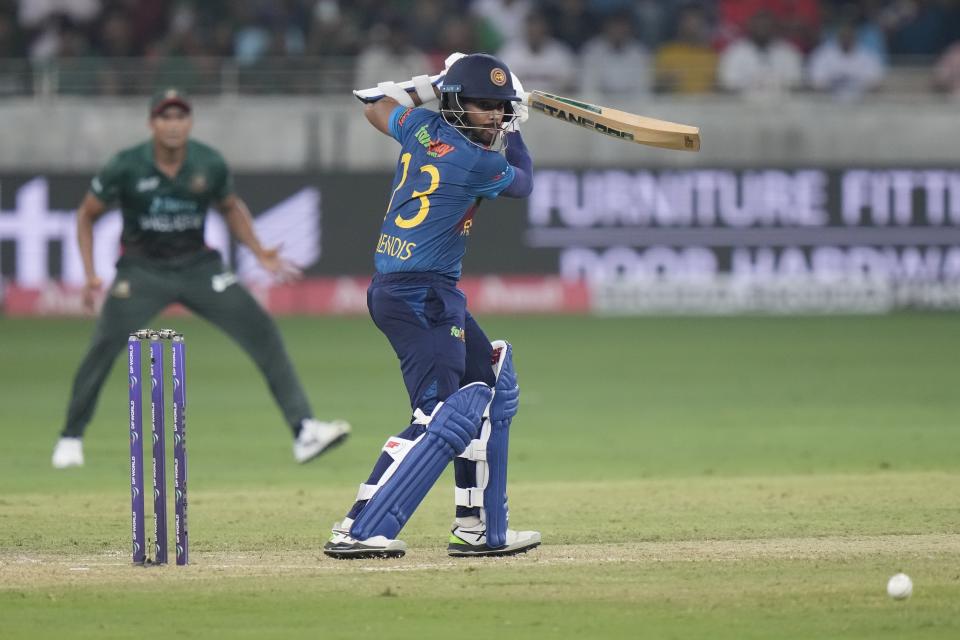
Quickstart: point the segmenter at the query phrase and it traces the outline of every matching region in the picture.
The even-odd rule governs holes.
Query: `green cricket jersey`
[[[154,165],[152,140],[118,152],[91,182],[91,192],[106,204],[119,203],[123,218],[121,244],[125,255],[164,259],[192,254],[204,250],[204,223],[208,209],[224,200],[233,190],[232,176],[222,155],[210,146],[192,140],[188,141],[185,161],[175,178],[171,179]]]

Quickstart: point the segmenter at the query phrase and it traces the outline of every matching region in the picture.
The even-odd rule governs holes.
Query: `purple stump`
[[[165,465],[164,411],[163,346],[158,335],[152,335],[150,339],[151,379],[151,404],[153,455],[153,478],[155,529],[155,563],[160,564],[167,564],[167,539]]]
[[[141,345],[138,337],[132,333],[128,339],[129,423],[131,499],[132,505],[132,556],[134,564],[143,564],[146,559],[146,549],[144,525],[144,504],[142,467],[143,463],[142,435],[141,356]]]
[[[177,334],[172,339],[173,414],[174,430],[174,464],[176,565],[187,565],[189,554],[187,518],[187,461],[185,423],[185,346],[182,335]]]

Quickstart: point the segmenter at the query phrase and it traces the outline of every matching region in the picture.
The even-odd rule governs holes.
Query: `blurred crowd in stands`
[[[850,102],[881,89],[900,68],[922,77],[913,89],[934,90],[960,97],[960,0],[382,0],[0,0],[0,96],[36,91],[36,77],[54,77],[58,93],[121,95],[149,92],[156,83],[173,82],[197,93],[220,92],[227,84],[240,91],[303,93],[339,91],[441,70],[445,56],[452,51],[487,51],[500,55],[529,87],[576,95],[629,97],[656,92],[687,94],[725,92],[759,100],[796,91],[816,91]]]

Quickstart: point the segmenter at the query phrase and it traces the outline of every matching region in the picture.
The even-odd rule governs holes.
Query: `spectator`
[[[238,63],[242,65],[253,64],[265,56],[290,55],[301,55],[305,48],[305,38],[301,25],[307,22],[305,18],[297,19],[296,8],[274,3],[267,3],[258,8],[241,3],[238,15],[240,23],[235,38],[234,50]]]
[[[638,36],[642,44],[649,50],[654,50],[662,44],[667,36],[667,31],[678,4],[675,0],[638,0],[627,4],[627,8],[631,8],[634,14],[635,23],[639,24]]]
[[[139,66],[132,57],[138,53],[135,49],[132,26],[129,16],[118,10],[107,12],[101,22],[97,36],[98,49],[101,57],[101,65],[98,75],[99,92],[106,95],[128,95],[137,93],[139,88],[138,73],[134,66]]]
[[[636,31],[636,36],[648,50],[653,50],[661,44],[666,36],[666,26],[677,4],[676,0],[589,0],[589,8],[598,15],[607,15],[620,11],[628,11],[632,13]]]
[[[718,45],[723,46],[744,36],[747,32],[753,16],[760,12],[767,12],[775,18],[780,26],[781,36],[793,43],[802,52],[809,52],[818,41],[821,25],[821,2],[817,0],[718,0],[718,10],[720,27],[718,31],[719,40]]]
[[[25,63],[19,64],[11,64],[10,59],[22,58],[24,54],[21,38],[12,17],[0,12],[0,97],[19,94],[25,91],[27,87],[28,69]]]
[[[649,93],[651,87],[650,58],[647,51],[636,38],[631,13],[619,11],[608,16],[603,23],[603,33],[587,42],[583,49],[579,91],[586,96],[602,94],[629,98]]]
[[[29,44],[28,55],[34,62],[45,62],[53,59],[60,55],[64,38],[69,38],[73,40],[68,46],[78,45],[74,34],[67,32],[76,31],[78,36],[83,37],[76,23],[67,16],[61,14],[47,15],[38,31]]]
[[[836,25],[842,24],[847,21],[853,21],[856,34],[856,46],[867,49],[876,54],[885,66],[887,59],[886,37],[883,30],[879,25],[878,16],[880,12],[879,0],[862,0],[858,2],[846,2],[832,8],[832,26],[824,30],[823,38],[825,41],[836,40]]]
[[[960,99],[960,39],[947,48],[947,49],[938,60],[934,70],[934,80],[936,88],[945,92],[956,99]]]
[[[884,66],[881,58],[873,51],[859,44],[857,40],[856,24],[849,18],[839,24],[834,38],[824,41],[811,55],[809,63],[809,72],[810,84],[814,89],[831,93],[833,97],[841,101],[855,101],[861,98],[864,94],[877,88],[884,75]]]
[[[474,0],[470,8],[473,14],[487,22],[495,33],[500,43],[522,39],[527,18],[531,11],[531,0]]]
[[[170,3],[166,0],[127,0],[124,5],[131,18],[131,25],[135,41],[140,49],[146,50],[149,45],[162,38],[167,31],[170,20]],[[204,7],[211,6],[204,2]],[[221,12],[220,17],[226,14]]]
[[[432,70],[438,70],[443,68],[446,57],[453,52],[471,52],[480,50],[477,37],[477,23],[470,17],[451,16],[441,25],[438,46],[428,54],[431,60],[430,66]]]
[[[595,36],[600,29],[601,25],[597,14],[589,8],[587,0],[555,0],[550,3],[545,11],[551,30],[555,37],[569,46],[575,51],[579,52],[587,40]]]
[[[92,56],[86,36],[82,29],[65,16],[60,16],[59,20],[60,24],[56,62],[59,93],[75,95],[92,95],[96,93],[100,67],[97,60]]]
[[[141,79],[145,87],[162,86],[178,86],[193,94],[203,94],[217,88],[219,65],[208,47],[208,38],[195,23],[193,19],[188,20],[184,18],[174,23],[174,27],[166,38],[151,45],[146,54],[147,59],[144,68],[146,72]]]
[[[391,17],[387,21],[374,26],[370,33],[371,44],[359,54],[356,64],[356,86],[362,88],[376,86],[379,82],[388,80],[397,81],[407,80],[414,76],[425,74],[430,71],[430,62],[425,54],[410,44],[407,34],[408,30],[403,19],[399,17]]]
[[[927,58],[937,55],[942,52],[950,39],[951,30],[955,28],[950,19],[951,13],[949,8],[942,2],[935,0],[894,0],[881,15],[881,25],[887,30],[890,53],[896,56],[909,56]]]
[[[21,26],[28,30],[40,29],[51,19],[61,17],[67,17],[73,25],[86,25],[92,22],[97,16],[101,8],[100,0],[19,0],[19,10],[18,19]]]
[[[360,43],[363,39],[360,26],[349,14],[344,11],[335,0],[319,0],[314,6],[311,25],[308,32],[307,51],[310,56],[348,56],[357,54],[360,49]]]
[[[568,46],[552,37],[545,17],[539,13],[531,13],[527,18],[525,36],[507,43],[499,54],[501,58],[520,79],[524,87],[542,89],[549,91],[563,92],[571,89],[573,85],[576,60],[572,51]]]
[[[686,5],[678,14],[675,38],[665,44],[657,51],[655,60],[656,84],[658,90],[686,94],[697,94],[713,91],[716,83],[717,54],[710,44],[710,32],[706,14],[701,4]]]
[[[439,45],[438,39],[443,24],[447,16],[455,15],[456,9],[451,6],[450,0],[414,0],[413,5],[410,10],[410,18],[407,22],[411,44],[421,51],[428,52],[435,51]]]
[[[0,58],[16,58],[23,57],[24,51],[20,33],[11,17],[0,11]]]
[[[749,20],[746,36],[733,42],[720,56],[718,72],[720,88],[752,98],[772,98],[799,87],[802,77],[802,56],[793,44],[776,36],[777,25],[773,15],[766,11],[762,11]]]
[[[309,82],[301,68],[299,56],[291,56],[289,50],[289,31],[278,25],[270,31],[266,48],[257,59],[240,70],[240,86],[246,92],[266,94],[273,93],[301,93],[305,84]]]

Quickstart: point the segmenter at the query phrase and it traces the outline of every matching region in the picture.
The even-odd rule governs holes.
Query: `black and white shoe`
[[[324,546],[323,551],[325,555],[337,559],[368,559],[377,558],[382,559],[404,557],[406,550],[406,545],[402,540],[390,539],[383,536],[374,536],[365,540],[357,540],[349,535],[349,524],[353,523],[347,520],[341,523],[335,523],[331,537]]]
[[[448,545],[448,555],[455,557],[494,557],[509,556],[527,552],[541,544],[541,534],[536,531],[519,531],[508,529],[506,536],[506,545],[494,548],[486,545],[486,528],[482,522],[474,526],[465,526],[455,523],[451,532]]]

